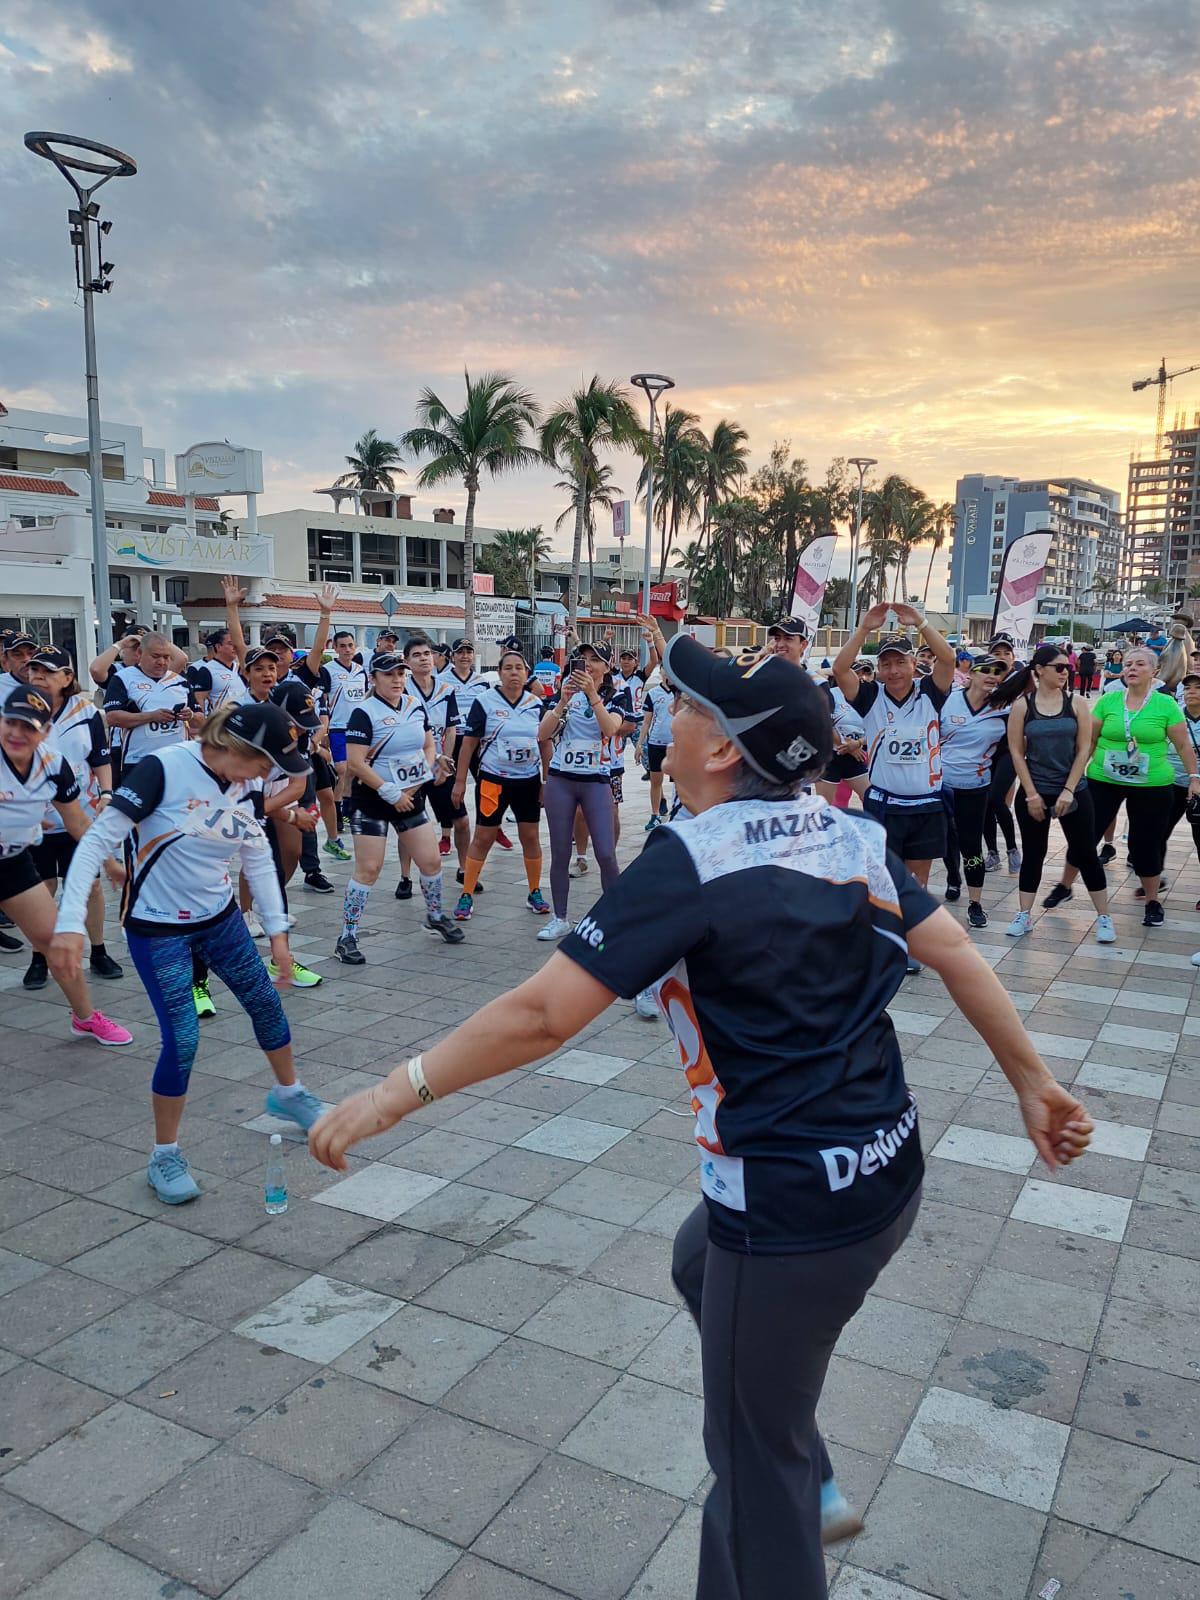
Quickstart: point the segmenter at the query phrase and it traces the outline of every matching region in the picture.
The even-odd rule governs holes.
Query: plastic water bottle
[[[288,1197],[281,1134],[271,1134],[265,1182],[265,1208],[268,1215],[280,1215],[288,1210]]]

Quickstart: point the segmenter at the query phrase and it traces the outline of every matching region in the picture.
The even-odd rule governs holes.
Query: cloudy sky
[[[1129,449],[1152,431],[1153,394],[1132,395],[1129,380],[1168,363],[1200,362],[1200,180],[1197,176],[1200,10],[1189,0],[488,0],[6,0],[0,20],[0,393],[9,405],[81,411],[80,340],[60,178],[20,145],[30,127],[83,132],[129,150],[141,171],[104,193],[117,288],[99,307],[104,408],[171,449],[223,435],[266,452],[269,509],[308,503],[363,428],[403,431],[422,384],[456,395],[463,367],[508,369],[548,402],[593,372],[667,371],[707,425],[731,415],[749,428],[757,461],[782,437],[819,472],[833,455],[867,453],[947,499],[961,471],[1080,472],[1123,488]],[[560,508],[549,472],[484,486],[479,520],[494,525],[551,524]],[[1173,402],[1200,408],[1197,378],[1177,384]]]

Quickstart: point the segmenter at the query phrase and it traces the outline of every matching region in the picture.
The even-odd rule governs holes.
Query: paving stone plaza
[[[387,1598],[391,1600],[691,1600],[706,1476],[697,1336],[669,1281],[670,1239],[698,1197],[688,1100],[665,1028],[620,1002],[553,1059],[426,1108],[331,1174],[286,1134],[289,1211],[268,1218],[263,1198],[269,1074],[235,1001],[217,982],[181,1138],[204,1197],[168,1209],[147,1188],[148,1085],[158,1034],[136,975],[103,987],[98,1002],[137,1033],[124,1052],[71,1040],[58,990],[25,993],[21,955],[0,957],[0,1600]],[[908,981],[892,1010],[919,1108],[928,1172],[920,1219],[834,1355],[819,1416],[837,1473],[867,1528],[829,1562],[834,1600],[1024,1600],[1057,1579],[1061,1600],[1193,1600],[1200,1591],[1200,1007],[1189,957],[1200,945],[1200,870],[1176,841],[1165,929],[1145,930],[1121,858],[1110,868],[1118,944],[1096,947],[1083,897],[1041,919],[1018,945],[1002,931],[1016,908],[1015,879],[991,874],[985,894],[992,925],[978,937],[1055,1074],[1074,1085],[1098,1123],[1091,1152],[1063,1175],[1038,1172],[1005,1081],[933,976]],[[295,952],[327,981],[286,997],[304,1081],[328,1101],[368,1083],[540,966],[550,953],[525,907],[520,854],[493,853],[464,946],[444,948],[417,931],[420,901],[396,905],[389,866],[364,918],[364,969],[332,961],[341,901],[293,888]],[[622,856],[640,849],[645,788],[630,781]],[[571,891],[579,915],[599,890],[594,870]]]

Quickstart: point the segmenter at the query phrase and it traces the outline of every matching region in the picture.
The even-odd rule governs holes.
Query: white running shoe
[[[1116,942],[1117,936],[1111,916],[1107,915],[1097,915],[1095,940],[1098,944],[1111,944]]]
[[[638,993],[635,998],[635,1009],[638,1017],[648,1020],[656,1018],[659,1014],[659,1008],[652,990],[646,989]]]
[[[1030,933],[1032,924],[1031,914],[1026,911],[1019,911],[1013,918],[1006,931],[1008,937],[1018,939]]]
[[[566,919],[556,916],[552,916],[549,922],[544,925],[538,932],[536,936],[539,941],[548,942],[563,939],[571,930],[571,925]]]
[[[578,878],[585,874],[589,869],[589,864],[585,856],[576,856],[570,865],[568,871],[571,878]]]
[[[252,912],[245,912],[244,916],[246,927],[252,939],[258,940],[266,937],[265,931],[256,915]]]

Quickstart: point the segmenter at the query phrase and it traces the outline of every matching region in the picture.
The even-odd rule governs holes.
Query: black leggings
[[[1005,798],[1015,782],[1015,770],[1010,753],[1003,744],[995,753],[989,799],[983,825],[984,837],[989,853],[997,853],[997,823],[1005,841],[1006,848],[1011,851],[1017,846],[1012,813]]]
[[[1097,825],[1093,809],[1093,791],[1090,785],[1078,791],[1076,809],[1058,819],[1067,843],[1067,862],[1079,871],[1088,890],[1093,893],[1106,891],[1107,886],[1105,871],[1098,859],[1096,842],[1103,829]],[[1039,822],[1030,815],[1024,792],[1017,793],[1015,810],[1022,843],[1022,861],[1018,883],[1019,890],[1024,893],[1037,893],[1047,850],[1054,797],[1045,801],[1045,817]]]
[[[1095,819],[1095,837],[1098,841],[1124,801],[1126,808],[1128,835],[1128,852],[1135,874],[1141,878],[1157,878],[1162,872],[1167,838],[1171,828],[1173,785],[1142,788],[1116,783],[1093,781],[1088,784],[1092,794]]]
[[[947,852],[944,861],[949,885],[960,882],[960,854],[966,882],[969,887],[982,887],[985,880],[983,845],[984,818],[989,799],[987,786],[974,789],[949,790],[953,804],[949,817]]]
[[[1189,793],[1187,786],[1174,785],[1171,791],[1171,805],[1170,820],[1166,836],[1168,840],[1185,814]],[[1200,860],[1200,817],[1189,820],[1194,844],[1198,860]]]

